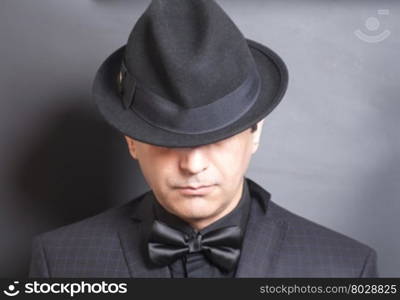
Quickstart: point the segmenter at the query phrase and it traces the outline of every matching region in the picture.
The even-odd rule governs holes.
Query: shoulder
[[[268,206],[268,216],[274,219],[279,220],[287,224],[287,234],[289,237],[296,238],[300,241],[305,238],[309,240],[311,239],[315,242],[319,241],[321,242],[339,244],[344,247],[354,247],[366,250],[371,248],[365,244],[337,231],[328,228],[320,224],[294,213],[270,200]]]
[[[105,211],[99,214],[68,225],[51,230],[38,235],[33,238],[30,271],[28,276],[33,277],[128,277],[129,275],[121,245],[121,240],[119,234],[120,229],[132,223],[131,217],[132,213],[136,211],[136,206],[141,202],[144,194],[123,205]]]
[[[364,243],[337,231],[328,228],[322,225],[294,213],[272,201],[271,200],[271,194],[255,182],[248,180],[253,195],[258,201],[265,213],[261,215],[277,225],[275,228],[280,231],[282,238],[276,261],[278,268],[277,273],[289,277],[327,277],[378,277],[376,265],[377,257],[376,251]]]
[[[117,207],[111,208],[101,213],[67,225],[62,226],[52,230],[37,235],[34,239],[39,240],[46,243],[53,243],[62,242],[64,246],[66,242],[69,243],[79,242],[83,242],[86,240],[91,239],[92,242],[97,239],[111,238],[116,237],[117,229],[125,223],[129,221],[130,216],[139,202],[141,201],[145,194],[143,194]]]
[[[282,256],[288,261],[290,261],[292,267],[297,267],[312,270],[312,274],[316,274],[315,270],[326,276],[345,277],[377,277],[376,265],[377,255],[375,250],[366,244],[337,231],[328,228],[322,225],[298,215],[280,206],[272,201],[269,201],[267,215],[271,218],[280,222],[286,226],[286,232],[284,241],[282,247]]]
[[[365,244],[336,231],[296,214],[281,206],[271,200],[271,194],[257,183],[247,178],[252,196],[258,200],[258,202],[266,213],[265,216],[271,220],[283,224],[286,228],[286,240],[290,242],[297,247],[302,246],[310,248],[322,247],[328,249],[330,246],[331,250],[340,248],[343,251],[349,250],[358,252],[361,254],[369,253],[372,249]]]

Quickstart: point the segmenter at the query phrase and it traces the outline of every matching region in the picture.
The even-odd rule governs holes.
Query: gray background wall
[[[264,43],[280,54],[287,63],[290,75],[289,89],[282,103],[266,120],[261,147],[254,157],[247,175],[271,192],[274,201],[294,212],[370,245],[377,250],[380,276],[400,276],[399,198],[400,192],[399,80],[400,76],[399,59],[400,1],[223,1],[219,2],[247,37]],[[101,119],[90,97],[91,83],[96,70],[105,57],[125,42],[133,25],[150,1],[96,0],[0,0],[0,241],[0,277],[26,276],[30,257],[31,236],[82,219],[129,200],[147,189],[136,163],[130,159],[122,137]],[[392,35],[378,43],[368,43],[354,36],[356,28],[373,37],[388,29]],[[388,9],[389,14],[378,14],[378,9]]]

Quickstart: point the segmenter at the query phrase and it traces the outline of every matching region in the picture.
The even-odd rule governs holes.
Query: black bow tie
[[[161,222],[155,220],[153,225],[148,244],[148,249],[150,258],[156,265],[163,266],[171,263],[188,253],[198,252],[202,251],[209,260],[217,266],[226,271],[231,271],[234,267],[238,259],[240,254],[241,230],[239,226],[230,226],[208,232],[204,234],[199,233],[195,233],[191,236],[187,234],[172,228]]]

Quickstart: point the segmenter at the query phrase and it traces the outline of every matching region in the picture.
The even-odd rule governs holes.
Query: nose
[[[201,172],[207,169],[209,164],[209,163],[205,149],[206,148],[200,147],[195,147],[191,148],[182,148],[179,164],[180,168],[184,171],[191,174],[196,174]]]

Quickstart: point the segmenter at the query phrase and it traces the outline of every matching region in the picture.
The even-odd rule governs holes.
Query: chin
[[[197,210],[193,211],[187,211],[182,214],[185,215],[186,218],[194,219],[196,220],[209,218],[213,216],[215,214],[214,211],[208,211]]]
[[[195,210],[186,211],[181,215],[188,219],[195,221],[198,221],[210,219],[213,219],[218,213],[217,209],[199,209]]]
[[[170,198],[167,202],[169,208],[168,210],[172,211],[174,215],[186,220],[202,220],[210,218],[218,214],[221,209],[221,205],[214,197],[210,198],[204,197],[185,197],[181,195],[176,195],[173,202]]]

